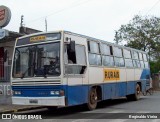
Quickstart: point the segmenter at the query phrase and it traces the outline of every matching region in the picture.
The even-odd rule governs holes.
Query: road
[[[49,110],[46,108],[37,110],[33,110],[22,112],[17,112],[18,114],[27,115],[41,115],[43,120],[44,118],[45,120],[45,122],[55,122],[53,121],[60,122],[64,121],[67,122],[87,122],[97,122],[97,120],[98,118],[98,121],[102,121],[106,122],[106,118],[107,119],[112,122],[123,121],[135,121],[135,115],[139,116],[140,117],[146,117],[146,118],[150,117],[150,120],[148,121],[159,122],[160,120],[160,91],[158,92],[156,92],[152,95],[144,96],[143,95],[139,101],[128,101],[124,98],[120,98],[115,100],[110,100],[104,101],[99,103],[99,105],[97,109],[93,111],[88,111],[84,105],[57,109]],[[158,116],[159,116],[159,120],[155,118]],[[141,121],[145,120],[149,120],[147,119],[141,119]],[[39,120],[35,120],[34,122],[39,122]],[[130,116],[130,120],[129,118]]]

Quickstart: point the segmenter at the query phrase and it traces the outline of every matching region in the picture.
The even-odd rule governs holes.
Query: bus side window
[[[143,60],[143,58],[142,53],[139,53],[139,60]]]
[[[113,48],[113,52],[114,56],[115,66],[120,67],[124,67],[125,65],[122,51],[122,48],[114,46]]]
[[[64,58],[65,56],[65,60],[69,60],[67,61],[65,61],[66,66],[65,64],[65,73],[68,74],[84,74],[86,67],[86,59],[85,50],[85,46],[76,44],[75,47],[75,56],[74,58],[70,57],[73,55],[69,55],[73,52],[69,52],[67,51],[70,51],[68,49],[65,51]],[[66,53],[66,52],[68,52],[68,53]]]
[[[110,46],[110,52],[112,56],[113,54],[113,48],[114,47]]]
[[[101,46],[101,50],[102,58],[103,66],[114,66],[114,62],[113,55],[112,46],[102,43]]]
[[[147,61],[147,55],[145,54],[143,54],[143,60],[146,61]]]
[[[94,41],[88,41],[88,45],[89,49],[88,47],[89,51],[89,64],[92,65],[101,65],[101,59],[100,50],[100,46],[98,42]]]
[[[75,50],[72,50],[70,45],[71,44],[67,45],[67,51],[68,59],[68,63],[71,63],[76,64],[76,54]]]
[[[131,56],[131,51],[127,49],[123,49],[123,53],[125,60],[125,66],[131,68],[133,67],[134,61],[132,61]]]

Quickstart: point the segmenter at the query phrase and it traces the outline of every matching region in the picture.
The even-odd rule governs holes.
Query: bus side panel
[[[103,98],[104,100],[109,99],[111,99],[111,94],[112,88],[111,87],[111,83],[107,83],[103,85]]]
[[[118,95],[119,97],[123,97],[126,96],[127,92],[126,94],[127,90],[126,92],[127,87],[127,83],[125,82],[119,82],[121,83],[117,83],[118,91]]]
[[[89,92],[88,88],[89,89],[87,85],[78,85],[74,86],[68,86],[68,97],[67,95],[68,106],[79,105],[79,104],[83,104],[88,102],[88,90]]]
[[[147,89],[146,86],[147,81],[146,80],[142,80],[144,81],[141,81],[141,91],[143,92]]]
[[[126,80],[127,80],[126,72],[126,68],[125,68],[119,67],[121,68],[115,68],[120,71],[119,75],[120,73],[120,78],[121,79],[117,80],[117,95],[118,97],[122,97],[126,96],[127,92],[126,88],[127,90],[127,84]]]
[[[99,67],[89,67],[89,84],[102,84],[104,80],[104,75],[103,68]]]
[[[150,76],[150,70],[148,69],[143,69],[142,73],[141,74],[140,79],[147,81],[142,85],[146,88],[141,89],[143,90],[146,90],[150,88],[150,78],[149,80]]]
[[[127,84],[127,95],[132,94],[136,93],[135,92],[135,87],[137,82],[133,81],[128,81]]]
[[[103,90],[104,88],[103,92],[103,96],[104,100],[109,99],[117,98],[118,97],[122,97],[126,96],[127,83],[125,82],[120,82],[118,83],[107,83],[103,85]]]
[[[132,94],[136,93],[135,92],[135,76],[134,78],[135,70],[132,68],[127,68],[126,70],[126,74],[127,78],[126,76],[127,80],[126,78],[127,82],[127,95]]]

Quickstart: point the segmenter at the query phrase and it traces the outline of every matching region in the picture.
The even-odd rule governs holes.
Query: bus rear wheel
[[[137,83],[135,90],[135,94],[128,95],[127,98],[129,100],[131,100],[136,101],[140,99],[141,91],[140,85],[138,84]]]
[[[136,93],[134,95],[133,99],[136,101],[140,99],[141,91],[140,85],[138,83],[136,86]]]
[[[89,91],[88,101],[87,105],[89,110],[94,110],[97,106],[97,100],[98,96],[97,98],[97,92],[95,88],[91,88],[90,93]]]

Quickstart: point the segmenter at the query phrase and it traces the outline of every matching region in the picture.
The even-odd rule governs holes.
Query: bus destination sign
[[[46,36],[34,36],[36,37],[31,37],[30,40],[30,42],[34,42],[46,40]]]

